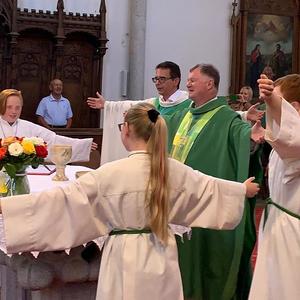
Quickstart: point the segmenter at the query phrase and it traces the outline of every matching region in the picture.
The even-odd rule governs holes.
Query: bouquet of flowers
[[[8,175],[13,178],[15,177],[17,173],[24,171],[26,167],[30,165],[34,168],[37,168],[44,160],[44,158],[48,155],[47,146],[43,139],[35,137],[28,138],[24,137],[21,138],[17,137],[7,137],[9,138],[0,139],[0,169],[4,168]]]
[[[26,137],[9,137],[7,138],[0,139],[0,170],[4,170],[7,174],[9,178],[8,182],[0,182],[0,193],[6,194],[9,190],[11,195],[14,194],[20,194],[24,193],[29,192],[29,186],[26,175],[25,170],[27,166],[31,166],[36,169],[44,160],[44,158],[48,155],[47,146],[43,139],[35,137],[28,138]],[[27,189],[24,185],[24,176],[26,180]]]

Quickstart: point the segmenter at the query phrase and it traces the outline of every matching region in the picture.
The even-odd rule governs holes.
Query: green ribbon
[[[226,105],[222,105],[212,110],[207,112],[190,128],[193,118],[192,112],[188,111],[184,117],[174,137],[171,152],[171,157],[183,163],[184,163],[188,155],[190,150],[199,134],[212,117],[216,114],[215,113]]]
[[[141,229],[136,229],[120,230],[112,230],[109,234],[110,236],[115,235],[132,234],[141,234],[145,233],[148,234],[152,233],[151,229],[149,228],[145,228]]]
[[[271,198],[268,198],[264,201],[266,201],[266,205],[264,213],[263,228],[264,228],[268,217],[269,211],[269,205],[273,205],[280,210],[293,217],[299,220],[300,220],[300,215],[297,214],[289,210],[273,201]]]

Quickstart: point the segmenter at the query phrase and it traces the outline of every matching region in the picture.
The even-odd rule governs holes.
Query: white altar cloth
[[[53,181],[52,179],[55,175],[55,171],[53,174],[49,175],[27,175],[30,187],[30,191],[31,193],[40,192],[44,190],[50,189],[57,186],[61,186],[66,185],[71,181],[75,180],[76,179],[75,175],[77,171],[91,171],[92,169],[82,166],[68,165],[65,171],[66,175],[69,179],[69,181]],[[39,166],[40,169],[45,168],[43,165]],[[53,165],[49,165],[48,167],[52,169],[53,169]],[[39,169],[35,169],[36,171],[38,174]]]

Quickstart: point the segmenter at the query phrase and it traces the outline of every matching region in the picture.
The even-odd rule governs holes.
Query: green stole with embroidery
[[[184,117],[174,137],[171,152],[171,157],[183,163],[184,163],[197,137],[202,130],[209,121],[221,108],[226,105],[222,105],[212,110],[207,112],[190,128],[193,118],[192,114],[189,110]]]

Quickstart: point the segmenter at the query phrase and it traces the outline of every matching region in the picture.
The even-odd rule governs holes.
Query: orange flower
[[[15,142],[16,142],[17,138],[16,140],[16,137],[11,137],[13,136],[2,139],[2,144],[1,146],[7,147],[9,145]]]
[[[0,159],[3,159],[5,156],[7,152],[7,148],[3,147],[1,147],[0,150]]]

